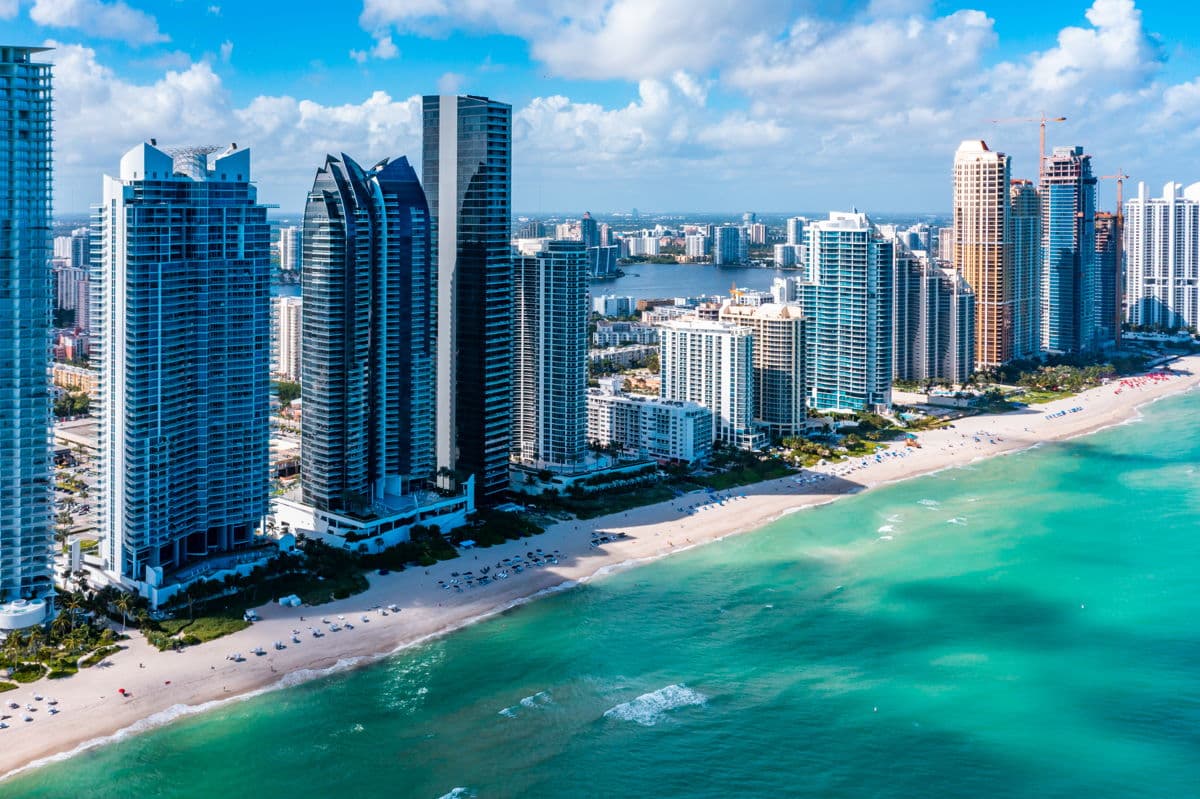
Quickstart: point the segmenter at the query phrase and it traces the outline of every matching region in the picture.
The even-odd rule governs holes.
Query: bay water
[[[868,797],[1188,797],[1200,794],[1200,392],[1148,406],[1145,418],[1101,433],[919,478],[785,517],[766,528],[593,580],[367,667],[226,705],[0,783],[1,797],[131,797],[261,796],[314,797]]]

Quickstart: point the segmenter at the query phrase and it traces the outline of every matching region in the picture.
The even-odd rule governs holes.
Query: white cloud
[[[230,62],[234,48],[233,41],[227,40],[220,45],[220,57],[223,62],[228,63]]]
[[[697,133],[697,140],[721,149],[737,150],[775,146],[783,142],[788,132],[774,120],[765,120],[751,119],[742,114],[735,114],[727,117]]]
[[[385,60],[395,58],[399,56],[399,51],[390,36],[384,36],[378,39],[371,52],[372,56],[378,59]]]
[[[446,72],[438,79],[437,90],[439,94],[459,94],[465,78],[462,74],[453,72]]]
[[[386,34],[378,37],[373,47],[369,50],[363,50],[351,49],[349,52],[351,59],[360,64],[364,64],[371,58],[382,60],[388,60],[398,57],[400,53],[391,36]]]
[[[167,41],[170,38],[161,33],[154,17],[128,6],[123,0],[107,3],[96,0],[35,0],[29,14],[31,19],[40,26],[77,29],[95,37],[118,39],[134,45],[148,44]]]
[[[749,43],[745,60],[732,66],[725,75],[729,83],[765,105],[790,107],[804,115],[836,119],[867,119],[892,109],[935,106],[953,101],[965,87],[965,79],[977,73],[984,53],[996,41],[992,20],[979,11],[961,11],[935,20],[912,17],[905,19],[883,18],[841,25],[808,18],[797,19],[784,39],[769,46],[760,40]]]
[[[214,16],[220,16],[222,12],[221,6],[215,5],[210,5],[207,9],[207,13]]]
[[[694,76],[683,70],[678,70],[671,77],[672,83],[688,98],[699,105],[705,105],[709,88],[711,81],[700,81]]]
[[[726,26],[735,38],[717,40],[695,20],[715,19],[699,0],[693,14],[681,14],[697,28],[683,35],[701,54],[632,57],[640,45],[613,41],[613,48],[575,56],[544,51],[559,66],[582,70],[589,59],[605,62],[593,77],[640,74],[626,103],[604,104],[559,94],[537,97],[514,109],[514,193],[518,208],[545,189],[546,208],[613,205],[818,209],[856,204],[878,210],[945,208],[949,202],[949,164],[960,139],[981,137],[1014,156],[1014,174],[1030,176],[1035,166],[1037,124],[991,125],[996,117],[1068,116],[1068,123],[1051,127],[1049,144],[1082,144],[1095,155],[1097,172],[1113,172],[1118,165],[1152,183],[1197,177],[1170,171],[1200,158],[1200,78],[1171,85],[1162,69],[1161,54],[1129,0],[1096,0],[1083,20],[1048,40],[1044,49],[995,64],[996,26],[983,12],[965,11],[939,16],[922,0],[879,0],[848,22],[778,14],[767,20],[779,31],[756,30],[752,23]],[[264,94],[248,104],[235,104],[211,66],[171,53],[158,80],[133,84],[101,64],[87,47],[65,46],[55,53],[57,90],[59,201],[74,210],[94,201],[100,173],[114,168],[121,153],[148,135],[169,143],[235,141],[252,147],[263,199],[296,210],[325,152],[346,152],[363,162],[404,154],[419,162],[421,99],[377,92],[360,101],[332,107],[307,99]],[[643,13],[619,0],[584,7],[579,0],[366,0],[362,22],[376,42],[358,53],[363,63],[390,53],[392,30],[440,24],[526,30],[533,52],[555,30],[574,30],[575,42],[600,43]],[[464,77],[448,72],[439,80],[439,91],[461,91]],[[663,18],[655,31],[676,30],[677,18]],[[674,0],[663,0],[655,9],[679,9]]]
[[[370,32],[394,27],[401,30],[435,34],[451,29],[489,30],[521,37],[530,42],[532,54],[556,75],[589,79],[666,77],[679,70],[704,71],[723,60],[749,30],[772,31],[793,3],[768,0],[744,0],[738,3],[685,0],[610,0],[604,4],[584,0],[365,0],[359,24]]]
[[[0,0],[0,19],[12,19],[16,17],[19,12],[19,0]]]
[[[1042,93],[1059,96],[1085,88],[1121,88],[1139,85],[1158,68],[1161,57],[1143,29],[1140,12],[1131,0],[1096,0],[1085,14],[1092,28],[1068,27],[1059,32],[1056,47],[1035,56],[1030,64],[1028,76],[1033,89]]]
[[[122,154],[139,142],[155,136],[164,145],[234,142],[253,148],[254,171],[264,199],[290,210],[300,208],[314,171],[323,161],[325,154],[346,151],[365,162],[405,154],[419,161],[421,113],[419,96],[396,101],[384,92],[376,92],[361,102],[332,106],[286,96],[260,96],[242,108],[234,105],[220,78],[206,61],[196,62],[183,69],[172,69],[151,83],[133,83],[98,61],[96,51],[85,46],[47,42],[55,50],[47,55],[55,63],[56,161],[56,201],[65,210],[82,210],[98,199],[101,175],[114,172]]]

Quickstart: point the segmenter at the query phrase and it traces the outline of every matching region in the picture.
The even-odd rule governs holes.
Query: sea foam
[[[630,701],[615,706],[604,712],[605,717],[629,721],[645,726],[653,726],[667,718],[667,713],[673,710],[689,706],[701,706],[706,704],[708,697],[701,693],[682,684],[672,684],[650,693],[644,694]]]
[[[532,708],[540,706],[552,704],[553,700],[547,691],[540,691],[530,696],[528,696],[520,700],[520,705],[527,708]]]

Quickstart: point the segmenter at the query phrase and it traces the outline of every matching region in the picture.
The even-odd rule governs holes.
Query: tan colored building
[[[53,384],[63,388],[74,390],[81,390],[94,398],[96,394],[98,376],[96,371],[81,367],[60,363],[53,363],[51,376]]]
[[[1013,321],[1014,284],[1010,206],[1010,159],[1005,154],[991,151],[983,140],[963,141],[955,154],[954,169],[952,262],[975,293],[975,348],[976,368],[988,368],[1006,363],[1013,358]]]
[[[795,306],[770,303],[757,306],[727,304],[720,308],[720,320],[753,330],[754,402],[754,418],[775,439],[803,434],[806,420],[806,400],[808,389],[806,354],[806,322],[800,309]]]

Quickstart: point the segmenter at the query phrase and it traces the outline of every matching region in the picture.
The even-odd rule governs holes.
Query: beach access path
[[[698,493],[592,520],[558,522],[541,535],[484,549],[465,551],[456,559],[384,576],[369,575],[370,589],[351,598],[313,608],[268,604],[259,609],[261,620],[245,630],[181,652],[157,652],[135,631],[122,652],[65,680],[43,681],[0,694],[0,704],[19,703],[0,735],[0,776],[12,773],[227,702],[365,663],[503,611],[547,591],[570,586],[601,574],[762,526],[798,509],[819,505],[874,487],[1048,442],[1079,436],[1135,418],[1138,406],[1195,387],[1200,381],[1200,356],[1188,356],[1174,363],[1176,374],[1168,379],[1137,378],[1092,389],[1075,396],[1012,413],[961,418],[951,428],[920,433],[920,448],[894,444],[887,455],[854,459],[778,479],[710,494]],[[557,554],[558,563],[534,568],[461,592],[442,588],[454,572],[475,571],[501,562],[537,549]],[[58,714],[50,716],[46,702],[34,702],[34,694],[57,699]],[[594,546],[594,536],[619,532],[627,536]],[[28,702],[37,707],[31,722],[22,721]],[[401,612],[381,613],[390,605],[400,606]],[[234,652],[244,657],[239,663],[227,658]],[[862,534],[877,535],[868,524]],[[314,626],[325,634],[314,638]]]

